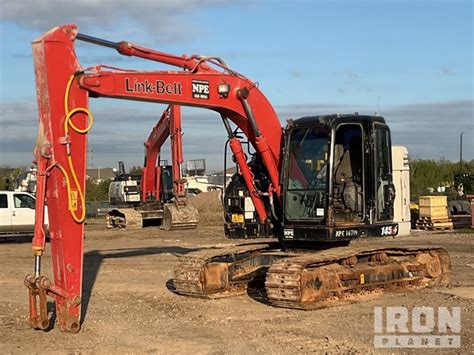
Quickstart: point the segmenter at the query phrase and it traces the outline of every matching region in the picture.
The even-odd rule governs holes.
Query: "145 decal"
[[[381,235],[384,236],[392,236],[397,235],[398,231],[398,225],[392,225],[390,226],[385,226],[381,228]]]

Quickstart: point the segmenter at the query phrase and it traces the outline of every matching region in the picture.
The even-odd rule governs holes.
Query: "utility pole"
[[[461,132],[460,135],[460,156],[459,167],[461,173],[462,171],[462,156],[463,140],[463,136],[464,132]]]

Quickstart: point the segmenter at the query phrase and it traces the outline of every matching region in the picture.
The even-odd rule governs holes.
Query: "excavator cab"
[[[277,236],[284,242],[338,242],[347,243],[352,239],[364,236],[395,236],[399,230],[397,224],[392,222],[395,193],[392,181],[391,144],[389,128],[381,116],[345,115],[313,116],[288,121],[284,137],[284,155],[280,173],[282,192],[281,204],[274,203],[265,205],[269,215],[273,217],[269,222],[260,221],[250,198],[250,194],[240,174],[235,174],[224,195],[225,223],[225,231],[228,238],[251,238]],[[249,163],[252,169],[255,183],[259,191],[267,191],[268,181],[257,156],[253,156]]]
[[[397,225],[392,222],[395,191],[392,182],[391,147],[390,132],[383,118],[376,116],[362,116],[353,115],[312,116],[289,121],[285,133],[285,155],[282,174],[283,198],[283,240],[292,241],[345,241],[365,235],[387,236],[397,234]]]

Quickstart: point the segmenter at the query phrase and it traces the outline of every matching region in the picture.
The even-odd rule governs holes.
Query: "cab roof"
[[[294,127],[305,126],[309,126],[319,124],[326,125],[332,127],[342,122],[366,123],[369,124],[374,122],[385,123],[385,119],[381,116],[367,115],[360,115],[356,113],[352,114],[333,114],[329,115],[307,116],[296,119],[288,120],[288,128]]]

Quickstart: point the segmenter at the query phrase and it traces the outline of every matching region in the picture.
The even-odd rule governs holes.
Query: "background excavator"
[[[32,242],[35,259],[34,275],[26,277],[25,283],[29,290],[30,308],[30,323],[34,328],[45,329],[49,326],[46,304],[46,295],[55,297],[57,322],[62,331],[79,332],[83,268],[84,192],[86,154],[86,134],[92,127],[93,117],[88,108],[88,97],[103,97],[199,107],[219,112],[239,171],[225,190],[224,205],[226,215],[225,234],[232,238],[274,237],[226,248],[211,249],[185,254],[174,272],[174,285],[178,294],[202,297],[216,297],[244,292],[249,282],[262,277],[269,304],[282,307],[310,309],[336,304],[350,295],[352,301],[365,292],[377,289],[447,285],[452,267],[446,250],[436,247],[395,248],[375,240],[372,249],[348,245],[351,240],[364,236],[380,237],[398,235],[398,224],[393,222],[393,204],[395,193],[392,178],[390,130],[382,117],[353,114],[304,117],[289,121],[283,129],[273,108],[255,83],[231,69],[220,58],[200,56],[177,56],[141,47],[128,42],[112,42],[81,34],[73,24],[54,28],[33,42],[33,47],[39,115],[39,132],[35,151],[38,173],[35,235]],[[88,68],[81,67],[73,50],[76,39],[116,49],[120,54],[139,57],[178,67],[177,71],[141,71],[112,68],[101,65]],[[46,203],[48,207],[54,281],[41,274],[41,260],[45,247],[43,223]],[[231,126],[232,121],[247,138],[256,153],[246,155],[240,140]],[[174,205],[179,209],[179,194]],[[153,190],[153,182],[145,182]],[[151,191],[144,188],[145,197]]]
[[[195,229],[199,221],[198,211],[187,197],[185,186],[186,180],[182,178],[181,167],[183,160],[181,118],[180,105],[170,105],[164,111],[159,120],[152,130],[145,144],[145,159],[139,188],[136,179],[127,179],[126,175],[122,174],[125,178],[111,183],[109,193],[111,205],[113,196],[129,196],[123,193],[126,184],[134,184],[134,191],[130,197],[134,199],[129,207],[119,205],[110,209],[107,214],[107,227],[112,228],[116,227],[129,229],[140,228],[148,223],[160,224],[164,230],[183,229]],[[171,144],[171,165],[160,165],[160,150],[169,136]],[[117,190],[118,194],[113,194],[113,189]]]

